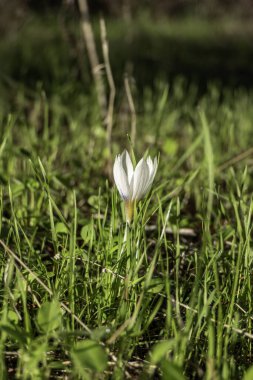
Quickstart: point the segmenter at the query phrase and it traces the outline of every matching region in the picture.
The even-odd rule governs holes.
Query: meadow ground
[[[105,144],[105,134],[92,96],[82,98],[83,108],[74,114],[62,106],[57,98],[47,100],[42,93],[29,100],[29,112],[24,112],[24,94],[20,94],[17,114],[2,118],[1,141],[1,322],[1,376],[24,378],[77,378],[78,374],[84,378],[132,378],[197,379],[241,379],[252,361],[252,147],[253,93],[242,90],[223,90],[211,85],[206,94],[198,98],[194,86],[187,87],[178,79],[170,89],[160,83],[154,91],[146,90],[138,105],[136,151],[138,159],[148,148],[152,156],[159,153],[159,167],[152,191],[138,206],[136,216],[124,242],[125,225],[121,199],[107,174],[106,165],[108,154]],[[116,154],[129,144],[120,115],[116,115],[117,128],[113,131],[113,150]]]
[[[0,303],[0,378],[12,379],[145,379],[158,378],[176,380],[190,379],[223,380],[253,379],[252,324],[252,254],[253,127],[253,92],[249,89],[227,87],[210,83],[203,92],[196,83],[177,78],[169,83],[160,80],[134,93],[137,121],[137,134],[134,150],[137,160],[148,150],[152,157],[159,154],[159,166],[152,190],[145,199],[138,204],[133,224],[126,230],[123,205],[108,170],[108,153],[105,130],[101,122],[94,94],[75,90],[71,85],[71,77],[46,95],[39,83],[36,90],[6,78],[0,83],[9,86],[9,97],[1,97],[0,177],[0,270],[1,280]],[[112,139],[113,157],[125,148],[132,151],[128,136],[131,122],[123,90],[117,92]],[[54,57],[54,50],[49,48],[47,57]]]

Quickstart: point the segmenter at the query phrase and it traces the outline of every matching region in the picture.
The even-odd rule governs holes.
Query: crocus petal
[[[157,158],[154,159],[154,163],[150,157],[147,158],[147,163],[149,170],[149,177],[146,183],[146,185],[144,189],[144,193],[147,193],[150,189],[154,179],[157,169],[158,164],[157,159]]]
[[[154,166],[153,162],[150,156],[148,156],[147,161],[147,162],[149,169],[149,179],[151,178],[153,174]]]
[[[122,156],[117,156],[115,160],[115,161],[113,169],[114,180],[120,194],[123,199],[125,200],[129,199],[129,185],[126,172],[125,171],[123,167],[122,160]]]
[[[149,180],[148,186],[149,188],[152,184],[157,171],[158,163],[157,157],[156,156],[153,163],[152,160],[149,156],[149,160],[150,159],[148,163],[149,165],[150,172],[149,173]],[[150,163],[151,161],[151,165]]]
[[[130,186],[130,193],[132,193],[132,200],[137,200],[137,201],[143,197],[145,193],[146,185],[148,181],[149,177],[149,168],[147,162],[142,158],[137,165],[134,172],[132,180]]]
[[[128,180],[128,184],[130,185],[134,170],[133,171],[133,166],[128,152],[125,150],[122,154],[122,164],[125,171],[127,175]]]
[[[116,156],[115,163],[114,162],[113,172],[115,183],[121,196],[125,202],[131,202],[128,204],[132,204],[132,202],[139,201],[149,190],[153,182],[157,169],[158,163],[156,157],[153,162],[150,156],[146,159],[142,158],[137,165],[134,170],[129,154],[126,150],[120,155]]]

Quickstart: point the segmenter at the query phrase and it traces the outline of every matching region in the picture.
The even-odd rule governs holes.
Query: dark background
[[[161,80],[170,82],[179,77],[190,83],[194,82],[202,92],[211,81],[221,86],[240,87],[253,87],[253,2],[249,0],[232,1],[210,0],[199,1],[183,0],[176,1],[168,0],[120,0],[89,1],[90,12],[100,58],[102,60],[99,26],[99,17],[103,16],[106,21],[110,50],[110,58],[116,85],[121,87],[125,71],[131,75],[139,89],[154,85]],[[17,87],[23,86],[33,90],[43,88],[49,96],[57,91],[67,98],[80,91],[90,92],[92,80],[84,42],[81,32],[78,5],[74,0],[11,0],[0,0],[0,30],[1,34],[0,49],[0,90],[4,98],[14,99]]]

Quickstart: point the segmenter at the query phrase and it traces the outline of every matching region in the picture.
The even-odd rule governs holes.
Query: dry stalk
[[[101,66],[99,63],[93,31],[90,20],[88,7],[87,0],[78,0],[78,3],[81,16],[81,23],[83,35],[87,49],[89,62],[92,70],[92,74],[94,79],[101,116],[102,120],[103,120],[106,114],[107,102],[106,97],[106,93],[101,73]]]
[[[134,148],[136,136],[136,113],[133,99],[130,86],[129,80],[127,76],[126,75],[124,81],[125,89],[126,93],[130,111],[131,117],[131,142]]]
[[[250,156],[253,155],[253,147],[250,148],[246,150],[247,151],[242,152],[237,155],[226,161],[217,168],[217,171],[222,171],[228,168],[229,167],[234,165],[244,160]]]
[[[197,235],[195,231],[191,228],[181,228],[176,231],[179,235],[183,236],[187,236],[196,237]],[[148,231],[156,231],[158,229],[156,225],[151,225],[149,226],[145,226],[145,230]],[[165,233],[170,234],[174,234],[174,232],[172,228],[168,227],[166,228],[165,229]]]
[[[109,97],[107,113],[106,117],[107,139],[107,145],[109,153],[109,159],[110,173],[111,171],[112,148],[112,132],[113,124],[114,104],[116,92],[115,85],[112,73],[109,56],[109,48],[107,39],[107,35],[105,22],[102,17],[100,20],[100,26],[101,40],[103,56],[106,73],[107,78],[109,86]]]

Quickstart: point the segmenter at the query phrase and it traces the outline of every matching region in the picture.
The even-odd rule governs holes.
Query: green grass
[[[149,148],[151,155],[160,154],[159,168],[152,191],[138,206],[134,223],[126,230],[122,202],[107,172],[106,134],[99,120],[93,96],[76,95],[76,107],[70,108],[60,102],[61,93],[47,100],[44,93],[29,94],[21,89],[16,93],[16,112],[10,116],[2,114],[0,157],[0,224],[1,236],[0,261],[1,265],[0,364],[1,378],[40,379],[52,378],[117,379],[129,378],[198,379],[242,379],[252,362],[252,187],[252,149],[253,92],[221,89],[211,84],[206,94],[198,98],[196,85],[187,86],[180,78],[168,88],[160,82],[153,91],[147,88],[137,102],[137,137],[135,152],[138,159]],[[130,121],[117,110],[113,132],[113,153],[118,153],[128,146],[127,132]],[[250,373],[244,379],[252,379]]]

